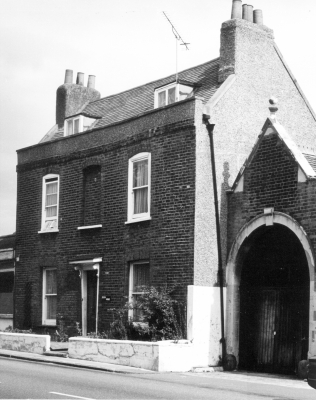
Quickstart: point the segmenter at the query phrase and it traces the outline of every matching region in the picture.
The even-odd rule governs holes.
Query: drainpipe
[[[216,178],[215,157],[214,148],[213,133],[215,125],[209,123],[210,116],[203,113],[203,121],[205,124],[209,135],[210,141],[211,160],[213,181],[214,200],[215,210],[216,226],[217,240],[218,262],[218,276],[220,288],[220,300],[221,322],[221,340],[220,340],[222,347],[222,358],[223,366],[225,369],[226,353],[226,342],[224,332],[224,304],[223,287],[224,283],[223,276],[222,255],[221,246],[221,238],[219,216],[218,202],[217,185]]]

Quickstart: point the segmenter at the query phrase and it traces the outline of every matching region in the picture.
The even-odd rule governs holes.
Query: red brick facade
[[[42,267],[56,267],[58,283],[57,312],[64,317],[67,326],[74,328],[76,321],[81,322],[80,277],[69,262],[79,259],[101,257],[99,305],[99,326],[101,330],[111,321],[112,315],[107,309],[120,306],[128,299],[128,269],[130,261],[149,260],[151,284],[158,286],[162,285],[175,286],[175,295],[185,303],[187,286],[193,282],[194,195],[195,191],[195,130],[193,118],[167,125],[150,128],[130,138],[113,137],[110,145],[89,146],[81,152],[71,152],[71,145],[76,146],[77,137],[67,138],[69,149],[62,157],[39,160],[18,166],[18,203],[17,252],[19,259],[16,275],[16,292],[15,321],[16,327],[39,327],[42,323]],[[131,157],[142,152],[151,152],[151,220],[127,224],[127,198],[128,162]],[[42,179],[48,173],[58,174],[60,178],[59,217],[59,232],[39,233],[41,225]],[[99,225],[103,227],[78,231],[82,225]],[[100,138],[111,135],[111,130],[99,131]],[[105,296],[111,298],[111,302],[102,300]],[[51,144],[43,143],[43,151]],[[57,145],[62,147],[64,139]],[[118,125],[116,131],[121,132]],[[24,309],[27,301],[28,309]]]

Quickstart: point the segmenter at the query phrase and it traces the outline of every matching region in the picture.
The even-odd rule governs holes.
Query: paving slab
[[[33,353],[22,352],[0,349],[0,356],[5,357],[18,359],[39,362],[62,365],[76,367],[81,368],[85,368],[110,372],[129,374],[154,374],[159,372],[132,367],[113,364],[91,361],[68,358],[64,358],[58,357],[41,355]]]

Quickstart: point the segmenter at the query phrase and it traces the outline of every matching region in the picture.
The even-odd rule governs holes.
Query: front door
[[[97,271],[95,270],[89,270],[85,273],[87,273],[87,333],[95,332],[96,330],[96,319],[97,297]]]

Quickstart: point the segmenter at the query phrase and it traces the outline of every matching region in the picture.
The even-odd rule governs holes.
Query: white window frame
[[[132,262],[130,263],[129,276],[129,303],[133,304],[133,295],[140,295],[144,293],[142,292],[134,292],[132,289],[134,285],[133,277],[134,277],[134,265],[147,264],[149,269],[150,265],[149,267],[149,261],[147,260],[145,261],[138,261]],[[133,308],[131,308],[128,310],[128,314],[129,318],[133,318],[134,316],[134,312]],[[139,321],[134,321],[137,322]]]
[[[175,102],[169,104],[173,104],[179,101],[180,97],[180,86],[190,87],[193,91],[193,87],[184,83],[178,82],[174,82],[165,86],[155,89],[154,104],[154,108],[159,108],[164,106],[159,106],[159,94],[163,92],[167,93],[166,94],[166,102],[165,106],[169,105],[168,100],[168,90],[172,88],[175,88]]]
[[[128,209],[127,222],[125,223],[130,223],[142,221],[151,219],[150,212],[151,187],[151,153],[147,152],[143,152],[136,155],[129,159],[128,174]],[[148,211],[145,213],[134,214],[134,202],[133,179],[133,168],[134,162],[138,162],[144,160],[148,160],[148,200]]]
[[[177,102],[179,97],[179,86],[178,84],[174,82],[174,83],[167,85],[161,88],[156,89],[155,92],[155,108],[159,108],[158,103],[159,94],[163,92],[166,92],[166,102],[165,106],[169,105],[168,102],[168,93],[167,93],[169,89],[174,88],[176,89],[175,98],[175,102]],[[173,104],[175,103],[170,103]]]
[[[59,205],[59,201],[60,183],[60,179],[59,175],[55,174],[48,174],[43,177],[42,186],[42,211],[41,230],[37,233],[58,232],[58,227]],[[53,217],[46,217],[46,196],[47,184],[50,182],[45,182],[49,179],[54,179],[56,178],[57,180],[57,215]],[[55,221],[56,223],[54,228],[52,229],[46,228],[45,230],[45,226],[48,221]]]
[[[79,120],[79,129],[77,133],[83,132],[83,117],[84,116],[80,115],[72,118],[65,119],[65,124],[64,122],[65,129],[64,127],[65,134],[63,135],[68,136],[75,134],[74,133],[74,125],[75,121]],[[69,133],[68,127],[68,123],[71,122],[72,122],[72,133]]]
[[[42,304],[42,324],[45,325],[56,325],[56,319],[47,319],[47,296],[56,296],[57,299],[57,292],[56,290],[56,294],[46,294],[46,272],[52,270],[58,271],[56,270],[58,269],[53,267],[51,268],[44,268],[43,271],[43,286],[42,293],[43,291]],[[57,273],[56,275],[56,280],[57,278]]]

